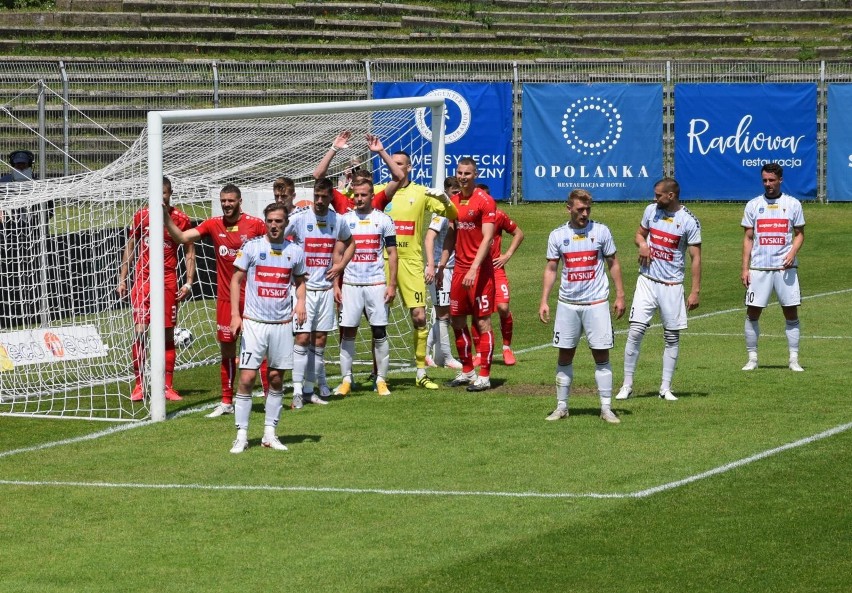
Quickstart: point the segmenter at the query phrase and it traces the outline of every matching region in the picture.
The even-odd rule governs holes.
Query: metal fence
[[[285,104],[371,98],[373,83],[400,81],[445,82],[511,82],[514,90],[513,199],[520,200],[521,138],[521,92],[527,82],[609,82],[662,84],[664,89],[664,167],[667,175],[674,175],[673,149],[674,85],[683,82],[812,82],[818,84],[819,196],[825,198],[826,85],[832,82],[852,82],[852,62],[745,61],[741,62],[705,61],[540,60],[532,61],[432,61],[414,60],[276,62],[154,61],[112,61],[84,60],[69,62],[0,59],[0,155],[21,148],[38,150],[41,175],[51,177],[99,169],[119,157],[143,130],[148,110]],[[43,121],[39,121],[39,101],[43,102]]]

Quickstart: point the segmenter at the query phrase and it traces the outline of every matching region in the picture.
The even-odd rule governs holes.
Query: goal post
[[[150,224],[152,228],[160,228],[163,224],[162,200],[163,156],[164,125],[172,124],[236,121],[265,118],[294,117],[314,115],[365,113],[398,110],[430,109],[432,113],[431,122],[431,137],[432,187],[442,187],[444,180],[445,145],[444,140],[445,105],[443,98],[424,98],[417,97],[339,102],[329,102],[293,105],[263,106],[215,109],[156,111],[149,112],[147,120],[148,142],[148,181]],[[150,413],[152,421],[162,421],[166,418],[165,389],[165,331],[150,331],[151,356],[150,401]],[[164,281],[163,236],[154,232],[150,238],[150,277],[152,286],[161,286]],[[151,294],[151,328],[164,328],[165,310],[163,291],[153,290]]]

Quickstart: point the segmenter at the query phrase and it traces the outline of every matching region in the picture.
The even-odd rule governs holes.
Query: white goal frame
[[[345,113],[427,108],[432,110],[431,126],[433,174],[432,183],[433,187],[443,187],[445,172],[444,162],[445,158],[445,104],[443,98],[414,97],[410,98],[384,99],[290,105],[188,110],[150,111],[147,117],[148,153],[149,223],[151,228],[161,228],[163,224],[162,198],[163,160],[163,125],[169,124],[232,120],[286,116]],[[152,422],[163,421],[166,417],[165,382],[165,307],[163,290],[150,290],[150,309],[151,313],[150,350],[151,371],[150,380],[150,413]],[[162,286],[164,282],[163,233],[151,233],[149,240],[150,286]]]

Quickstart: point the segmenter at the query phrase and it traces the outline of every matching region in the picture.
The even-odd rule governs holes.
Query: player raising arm
[[[207,219],[194,228],[182,230],[164,216],[166,228],[171,238],[180,243],[189,246],[203,237],[209,238],[216,251],[217,299],[217,337],[221,353],[220,376],[222,398],[220,403],[207,417],[212,418],[234,413],[233,401],[237,364],[236,355],[238,334],[232,333],[230,328],[232,294],[230,289],[233,272],[233,264],[239,249],[245,241],[266,234],[266,226],[262,220],[241,211],[242,200],[240,188],[228,183],[220,190],[219,198],[223,215]],[[244,287],[234,297],[241,309],[245,298]],[[261,376],[266,391],[266,367],[265,362],[261,369]]]

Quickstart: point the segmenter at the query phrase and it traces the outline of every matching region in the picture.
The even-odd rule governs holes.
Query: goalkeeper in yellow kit
[[[457,209],[440,188],[434,191],[424,186],[411,181],[409,175],[412,167],[410,157],[405,151],[397,151],[391,155],[391,159],[404,171],[405,175],[392,200],[385,208],[385,212],[395,221],[398,259],[397,291],[405,307],[409,309],[414,328],[413,342],[417,372],[416,386],[427,389],[438,389],[438,385],[426,375],[426,349],[428,334],[426,311],[426,284],[434,282],[434,270],[424,272],[423,242],[425,233],[433,212],[454,221],[457,216]]]

